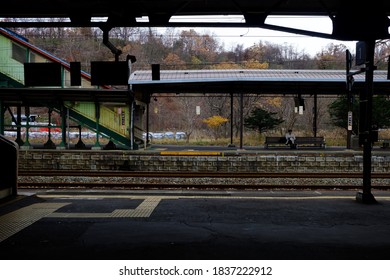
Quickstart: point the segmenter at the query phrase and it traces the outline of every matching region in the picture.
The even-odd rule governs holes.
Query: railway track
[[[220,173],[186,172],[182,173],[178,172],[140,172],[118,171],[101,171],[97,172],[93,171],[52,170],[42,171],[23,171],[19,172],[19,187],[24,188],[63,188],[72,189],[76,188],[101,189],[208,189],[284,189],[357,189],[361,188],[362,173]],[[372,173],[373,184],[373,188],[380,189],[390,189],[390,174],[382,173]]]
[[[54,177],[52,176],[89,177],[144,177],[153,178],[151,177],[159,178],[163,177],[170,178],[245,178],[362,178],[362,173],[344,173],[340,172],[324,173],[277,173],[273,172],[269,173],[263,172],[259,173],[245,172],[228,172],[230,173],[221,172],[217,173],[213,172],[151,172],[116,171],[88,171],[66,170],[42,170],[38,171],[19,171],[19,176],[27,176],[31,177],[38,176]],[[390,179],[390,173],[372,173],[372,178]]]

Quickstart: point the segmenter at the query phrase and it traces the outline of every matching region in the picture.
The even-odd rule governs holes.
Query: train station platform
[[[19,155],[19,172],[32,171],[62,170],[99,171],[170,172],[257,172],[301,173],[306,172],[331,172],[358,173],[363,171],[363,150],[354,150],[343,147],[309,148],[290,149],[284,146],[280,148],[248,147],[241,149],[229,147],[212,146],[154,145],[147,149],[141,150],[60,150],[42,149],[20,150]],[[376,147],[372,151],[372,172],[385,174],[390,172],[390,150]]]
[[[0,201],[0,259],[7,260],[236,260],[390,260],[390,191],[374,191],[378,204],[362,204],[355,201],[356,191],[326,190],[286,190],[240,191],[160,190],[125,190],[121,191],[85,190],[20,189],[17,198]]]

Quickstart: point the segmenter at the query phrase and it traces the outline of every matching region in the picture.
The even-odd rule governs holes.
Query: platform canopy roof
[[[183,94],[192,93],[222,94],[233,93],[289,95],[303,94],[338,95],[346,93],[346,75],[344,70],[280,70],[264,69],[260,70],[250,69],[225,69],[221,70],[161,70],[159,80],[152,80],[152,71],[145,70],[133,72],[129,80],[132,91],[141,96],[156,93],[179,93]],[[108,90],[102,89],[56,88],[36,88],[0,88],[0,100],[7,102],[23,102],[27,103],[44,102],[77,101],[118,102],[129,102],[132,94],[126,89],[112,88]],[[374,74],[374,90],[376,95],[390,95],[390,82],[387,78],[387,71],[378,71]],[[356,94],[365,90],[365,77],[363,73],[354,76],[354,81],[352,92]]]
[[[239,93],[249,94],[296,95],[300,94],[309,95],[338,95],[346,93],[346,76],[344,70],[279,70],[265,69],[261,70],[245,69],[226,69],[222,70],[161,70],[160,75],[160,80],[152,80],[152,71],[145,70],[133,72],[129,80],[132,90],[139,98],[146,97],[150,94],[157,93],[178,93],[182,94],[195,93],[220,94]],[[39,103],[54,103],[64,101],[126,102],[130,102],[132,94],[127,88],[117,89],[113,88],[109,90],[101,89],[57,88],[0,88],[0,99],[6,103],[21,102],[26,104]],[[387,78],[387,71],[376,71],[374,77],[374,90],[376,95],[390,95],[390,82]],[[365,79],[364,74],[354,75],[354,83],[351,91],[356,94],[365,90]]]
[[[81,27],[96,26],[108,29],[115,27],[151,26],[158,27],[178,26],[183,27],[257,27],[328,38],[353,41],[357,40],[380,39],[390,38],[389,31],[390,1],[382,0],[359,1],[347,0],[212,0],[125,0],[118,1],[99,0],[20,0],[16,1],[8,1],[0,8],[0,18],[6,19],[0,25],[4,27],[17,26],[52,26]],[[325,16],[330,17],[333,23],[333,30],[331,34],[319,33],[272,25],[264,23],[268,16],[281,16]],[[189,16],[225,16],[216,21],[209,22],[205,20],[194,22]],[[242,16],[241,20],[233,22],[225,20],[227,16]],[[10,22],[11,19],[19,18],[19,23]]]
[[[133,91],[141,93],[242,93],[265,94],[308,94],[337,95],[346,93],[346,72],[343,70],[280,70],[264,69],[260,70],[252,69],[225,69],[221,70],[164,70],[160,71],[160,80],[153,80],[152,71],[135,71],[131,76],[128,83],[131,84]],[[376,71],[374,77],[374,86],[375,94],[381,94],[390,95],[390,80],[387,79],[387,71]],[[365,90],[365,75],[362,73],[354,76],[353,92],[357,93]]]
[[[0,10],[0,27],[100,27],[105,33],[115,27],[247,27],[256,27],[312,36],[349,41],[369,41],[390,38],[389,31],[390,1],[382,0],[361,1],[345,0],[181,0],[122,0],[118,1],[98,0],[20,0],[6,2]],[[280,93],[300,91],[308,93],[320,92],[336,94],[341,93],[345,90],[345,73],[335,77],[323,78],[282,76],[268,77],[254,77],[236,78],[243,73],[239,73],[238,76],[206,78],[194,78],[184,81],[180,79],[152,81],[148,78],[143,81],[132,81],[133,90],[143,93],[164,92],[226,92],[275,92]],[[0,100],[16,100],[94,100],[102,102],[108,100],[125,101],[129,98],[127,90],[105,91],[107,90],[60,89],[0,88]],[[325,16],[330,18],[333,24],[333,30],[330,34],[292,28],[287,26],[279,26],[265,23],[269,16]],[[388,81],[384,79],[374,82],[375,93],[388,95]],[[364,81],[357,79],[354,86],[356,90],[364,89]],[[193,17],[198,17],[207,16],[213,20],[194,21]],[[231,16],[239,17],[236,21],[225,20]]]

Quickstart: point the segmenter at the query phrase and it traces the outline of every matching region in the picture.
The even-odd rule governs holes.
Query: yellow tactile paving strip
[[[152,197],[143,197],[144,201],[135,209],[117,209],[110,213],[78,213],[56,212],[58,209],[72,203],[38,203],[25,207],[4,215],[0,217],[0,242],[1,242],[32,224],[43,218],[130,218],[149,217],[162,199],[162,197],[150,196]],[[67,196],[49,196],[52,198],[72,198]],[[93,198],[93,196],[81,196],[86,199]],[[139,199],[139,197],[124,197],[129,198]],[[115,198],[125,198],[122,196],[115,196]],[[74,198],[80,198],[80,196],[75,196]],[[114,198],[112,196],[104,198]],[[44,195],[41,197],[50,197]],[[96,196],[101,198],[101,196]]]
[[[0,217],[0,242],[6,239],[27,227],[39,220],[49,215],[60,208],[69,204],[70,203],[37,203],[17,210],[7,214]]]
[[[232,196],[155,196],[145,196],[119,195],[57,195],[48,194],[44,195],[37,195],[42,198],[79,199],[113,198],[130,199],[143,199],[143,201],[136,209],[117,209],[110,213],[95,213],[55,212],[59,209],[72,203],[38,203],[25,207],[4,215],[0,217],[0,242],[1,242],[32,224],[43,218],[141,218],[145,218],[150,217],[154,210],[162,200],[183,199],[234,199],[238,200],[242,199],[257,200],[308,200],[349,199],[353,200],[354,198],[350,196],[310,196],[284,197],[272,196],[268,197],[264,196],[258,197]],[[386,200],[390,200],[390,196],[381,196],[377,199]]]
[[[223,152],[202,151],[201,151],[164,151],[160,152],[160,155],[165,156],[218,156],[223,155]]]
[[[53,218],[124,218],[145,217],[149,217],[160,202],[162,198],[156,197],[148,197],[135,209],[117,209],[110,213],[72,213],[54,212],[46,217]]]

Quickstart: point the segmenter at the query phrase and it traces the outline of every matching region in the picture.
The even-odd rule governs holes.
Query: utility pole
[[[352,67],[352,56],[349,50],[347,50],[346,53],[346,79],[347,87],[346,85],[347,95],[347,105],[348,109],[347,122],[347,149],[352,149],[352,141],[353,121],[353,104],[352,87],[354,80],[353,75],[350,75],[350,71]]]

